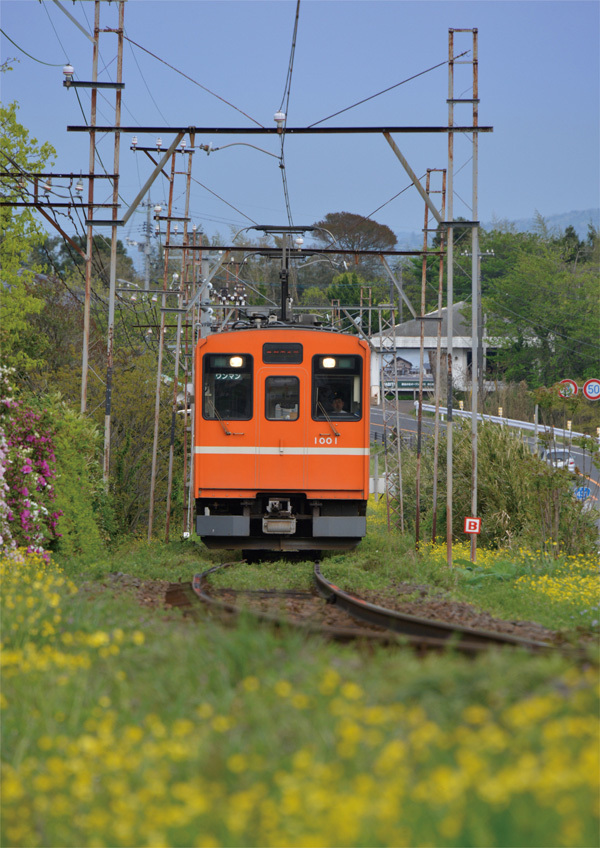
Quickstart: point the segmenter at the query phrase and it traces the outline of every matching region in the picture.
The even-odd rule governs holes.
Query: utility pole
[[[179,377],[182,325],[182,319],[184,295],[188,285],[187,272],[187,261],[188,257],[186,249],[188,242],[188,222],[190,198],[192,163],[195,141],[195,137],[191,133],[190,140],[190,149],[187,154],[186,194],[185,203],[182,263],[179,294],[177,304],[177,334],[175,344],[175,370],[174,375],[171,424],[166,507],[166,518],[165,541],[169,543],[171,502],[173,475],[175,434],[176,425],[178,386]],[[184,402],[186,399],[187,385],[184,394]]]
[[[82,415],[86,413],[87,407],[87,395],[89,348],[90,319],[91,299],[91,270],[93,243],[93,212],[94,186],[95,152],[95,134],[97,99],[97,89],[94,84],[91,91],[91,106],[90,131],[88,197],[89,206],[88,211],[85,269],[84,324],[82,352],[81,410]],[[99,36],[100,0],[95,0],[94,34],[93,43],[93,61],[92,82],[96,84],[98,73]]]
[[[151,477],[149,505],[148,534],[147,538],[149,543],[152,537],[156,480],[159,430],[160,402],[162,375],[162,366],[165,338],[165,315],[169,252],[169,248],[165,247],[164,256],[163,289],[161,308],[161,317],[159,335],[157,371],[155,398],[154,426]],[[174,150],[171,156],[171,172],[169,184],[169,193],[167,221],[167,244],[170,241],[176,156],[176,152]]]
[[[112,403],[112,384],[114,364],[114,327],[116,284],[116,258],[117,250],[119,181],[120,134],[119,130],[121,119],[121,89],[117,88],[115,98],[115,125],[116,129],[114,138],[113,203],[111,238],[109,303],[107,337],[107,365],[105,405],[104,462],[103,477],[105,486],[108,486],[110,463],[111,413]],[[122,83],[124,12],[125,0],[119,0],[119,14],[117,34],[118,42],[117,71],[117,83]]]

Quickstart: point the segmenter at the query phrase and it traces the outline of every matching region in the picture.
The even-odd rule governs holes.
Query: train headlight
[[[243,357],[239,356],[232,356],[229,360],[230,367],[235,368],[241,368],[244,363]]]
[[[336,367],[336,362],[335,358],[329,357],[325,357],[322,361],[322,366],[325,368],[332,368]]]

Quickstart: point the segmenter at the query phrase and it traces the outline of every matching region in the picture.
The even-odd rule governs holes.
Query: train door
[[[292,368],[282,365],[260,368],[257,372],[257,389],[256,393],[258,437],[257,447],[259,455],[257,486],[262,490],[286,491],[303,490],[305,486],[306,472],[306,453],[307,419],[309,412],[309,375],[305,368],[296,366]]]

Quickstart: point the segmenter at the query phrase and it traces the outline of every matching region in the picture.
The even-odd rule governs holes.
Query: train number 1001
[[[338,441],[337,437],[332,437],[328,436],[328,437],[321,436],[319,437],[315,437],[314,440],[315,445],[337,445]]]

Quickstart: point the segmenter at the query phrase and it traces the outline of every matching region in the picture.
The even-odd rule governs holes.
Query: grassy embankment
[[[308,846],[598,846],[598,665],[577,666],[561,656],[538,657],[512,651],[492,652],[474,660],[451,654],[417,659],[410,650],[361,651],[254,626],[250,620],[228,630],[209,620],[191,623],[176,614],[141,608],[133,598],[77,589],[116,570],[146,578],[186,579],[219,559],[190,543],[136,546],[105,562],[48,564],[36,557],[3,561],[3,805],[1,845],[12,846]],[[369,536],[351,557],[327,557],[323,573],[352,589],[384,589],[397,580],[429,585],[505,617],[530,619],[574,633],[576,628],[597,629],[598,577],[596,563],[579,559],[548,559],[526,551],[509,555],[480,552],[479,565],[469,571],[467,553],[456,550],[454,571],[446,570],[441,548],[416,557],[407,542],[389,535],[380,508],[369,517]],[[222,579],[229,584],[307,586],[311,566],[274,563],[228,572]]]

